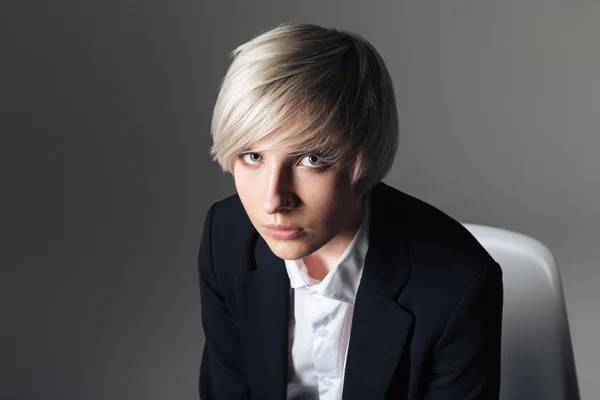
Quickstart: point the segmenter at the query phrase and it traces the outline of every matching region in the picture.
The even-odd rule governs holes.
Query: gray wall
[[[284,21],[310,22],[357,31],[371,40],[387,61],[396,86],[402,126],[402,146],[388,182],[439,207],[461,220],[499,226],[538,237],[554,251],[561,267],[583,399],[597,399],[600,392],[600,290],[600,212],[600,78],[600,3],[592,0],[422,1],[383,2],[363,1],[305,1],[296,3],[224,1],[83,1],[27,2],[12,0],[14,5],[3,1],[0,73],[2,218],[0,300],[0,399],[194,399],[202,340],[195,260],[203,216],[210,204],[233,191],[233,185],[208,158],[210,114],[219,81],[227,65],[229,51],[259,31]]]

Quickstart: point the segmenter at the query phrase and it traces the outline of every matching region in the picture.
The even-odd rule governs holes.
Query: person
[[[237,194],[213,204],[207,212],[199,252],[201,312],[205,340],[199,375],[199,391],[201,399],[417,399],[440,400],[497,399],[499,395],[503,289],[501,268],[461,224],[434,207],[382,182],[392,165],[398,145],[398,116],[391,78],[381,56],[367,40],[357,34],[306,24],[284,24],[262,33],[236,49],[218,95],[213,115],[211,154],[225,171],[232,174]]]

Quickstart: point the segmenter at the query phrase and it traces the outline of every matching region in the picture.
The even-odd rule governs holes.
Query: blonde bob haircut
[[[282,147],[293,150],[292,156],[319,155],[326,164],[345,170],[352,185],[367,191],[386,175],[392,166],[398,143],[398,118],[392,82],[382,58],[368,41],[357,34],[305,24],[284,24],[265,32],[232,51],[232,61],[222,82],[214,110],[211,129],[213,143],[211,154],[225,172],[232,173],[235,159],[255,143],[274,132],[284,133],[275,135],[268,148]],[[267,148],[252,148],[253,152],[264,152]]]

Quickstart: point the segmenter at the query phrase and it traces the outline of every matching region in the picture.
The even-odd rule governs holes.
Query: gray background
[[[355,31],[367,37],[381,51],[394,79],[402,128],[401,149],[387,182],[435,205],[459,219],[516,230],[537,237],[552,249],[560,264],[583,399],[600,399],[600,268],[600,156],[600,2],[592,0],[416,1],[311,1],[281,3],[274,1],[78,1],[30,2],[2,2],[0,75],[2,216],[0,300],[0,399],[196,399],[197,377],[202,341],[195,260],[204,214],[211,203],[233,192],[233,184],[208,157],[210,116],[219,81],[228,63],[228,52],[258,32],[285,21],[316,23]]]

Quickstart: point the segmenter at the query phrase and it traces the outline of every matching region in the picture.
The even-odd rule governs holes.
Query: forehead
[[[256,141],[252,141],[245,146],[247,151],[268,152],[285,155],[296,155],[310,151],[313,147],[306,136],[304,138],[293,131],[283,130],[268,134]]]

